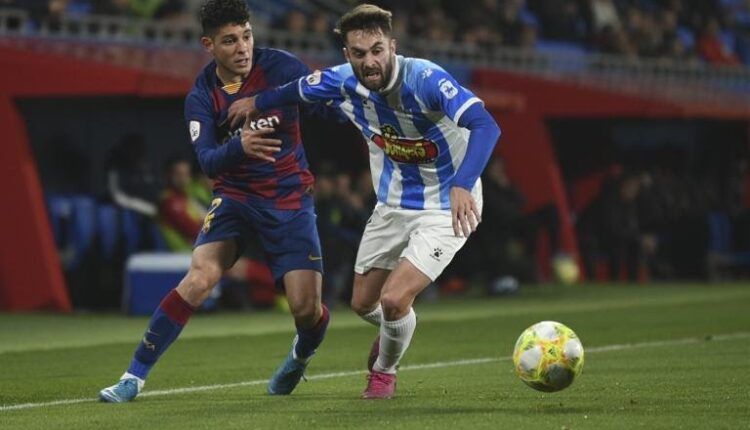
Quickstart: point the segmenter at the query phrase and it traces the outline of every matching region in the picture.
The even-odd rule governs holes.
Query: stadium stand
[[[396,27],[400,53],[434,59],[482,97],[498,119],[505,134],[497,152],[507,161],[507,173],[524,197],[524,211],[528,214],[552,204],[559,216],[559,251],[578,257],[580,251],[576,229],[577,216],[594,200],[607,177],[599,172],[624,160],[608,159],[580,171],[575,170],[589,154],[572,157],[562,143],[601,139],[614,148],[628,121],[693,121],[707,124],[706,129],[693,138],[675,138],[686,148],[721,144],[726,157],[747,155],[747,134],[741,131],[750,118],[750,13],[747,2],[726,0],[700,2],[641,0],[564,0],[560,8],[539,0],[480,1],[471,11],[456,10],[460,2],[420,0],[411,2],[375,1],[397,13]],[[8,77],[0,92],[4,98],[21,99],[31,94],[146,98],[151,100],[180,99],[207,58],[196,42],[201,32],[191,19],[199,1],[162,1],[156,9],[119,8],[111,1],[61,0],[24,2],[0,1],[0,58],[22,70],[32,70],[42,61],[60,82],[39,84],[38,90],[22,86],[18,77]],[[148,250],[164,249],[159,237],[130,213],[99,201],[96,192],[81,197],[59,194],[45,195],[54,241],[66,271],[76,270],[85,254],[95,247],[105,261],[121,260],[144,248],[139,238],[148,237]],[[276,1],[249,0],[253,9],[256,44],[290,50],[316,68],[342,61],[336,39],[325,31],[352,2],[344,0]],[[731,243],[734,215],[724,208],[717,212],[695,209],[711,242],[703,248],[703,254],[742,256]],[[610,123],[607,137],[582,135],[560,139],[565,130],[554,121],[597,118]],[[117,73],[111,82],[87,81],[70,73],[73,66]],[[536,280],[551,279],[550,247],[541,246]],[[41,131],[29,130],[30,138],[13,141],[21,153]],[[704,175],[694,163],[675,175]],[[623,157],[633,152],[626,141],[614,152]],[[675,232],[656,231],[666,245]],[[724,161],[710,160],[712,168],[721,170]],[[29,227],[43,232],[43,223]],[[715,172],[719,184],[727,181]],[[730,260],[742,266],[743,258]],[[176,138],[175,148],[185,143]],[[68,64],[56,64],[64,57]]]

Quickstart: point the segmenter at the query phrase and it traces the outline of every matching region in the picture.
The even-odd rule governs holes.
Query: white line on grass
[[[671,346],[700,343],[707,341],[720,341],[750,338],[750,332],[741,332],[739,333],[701,337],[694,337],[668,340],[606,345],[597,347],[589,347],[585,349],[586,354],[593,353],[642,348]],[[148,391],[143,392],[139,397],[164,396],[258,385],[265,384],[267,379],[232,383],[178,388],[172,389]],[[428,369],[481,364],[493,362],[511,360],[510,356],[500,357],[482,358],[420,364],[403,366],[398,370],[403,371]],[[0,412],[16,410],[94,402],[99,400],[92,398],[78,398],[35,403],[13,404],[0,406]],[[363,370],[336,372],[307,376],[308,380],[318,380],[352,376],[362,374]]]

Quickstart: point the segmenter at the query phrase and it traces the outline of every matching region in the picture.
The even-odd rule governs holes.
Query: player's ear
[[[397,43],[395,38],[391,38],[390,41],[390,46],[391,52],[394,52],[395,54]]]
[[[348,49],[345,47],[342,48],[342,50],[345,58],[348,62],[350,59]]]
[[[200,42],[203,47],[206,51],[211,52],[213,51],[214,44],[212,39],[206,36],[202,36],[204,37],[201,37]]]

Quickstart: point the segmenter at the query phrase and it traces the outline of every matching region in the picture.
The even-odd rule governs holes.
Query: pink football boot
[[[391,399],[395,393],[396,383],[396,375],[375,371],[371,371],[367,377],[368,381],[367,387],[362,396],[363,399]]]

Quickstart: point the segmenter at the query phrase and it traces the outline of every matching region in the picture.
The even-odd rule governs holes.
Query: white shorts
[[[372,215],[365,229],[358,251],[354,271],[359,274],[364,274],[373,268],[393,270],[402,258],[406,258],[433,281],[442,273],[457,252],[465,243],[468,238],[455,236],[452,225],[451,210],[411,210],[393,207],[379,202],[375,207]],[[481,193],[479,199],[475,198],[481,214],[482,208]]]

